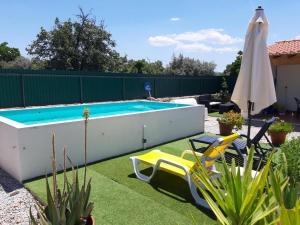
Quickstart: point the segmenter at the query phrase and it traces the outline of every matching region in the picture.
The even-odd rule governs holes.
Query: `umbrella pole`
[[[251,114],[253,103],[254,102],[248,101],[248,124],[247,139],[247,146],[250,147],[251,140],[250,136],[251,132],[251,128],[252,118]]]

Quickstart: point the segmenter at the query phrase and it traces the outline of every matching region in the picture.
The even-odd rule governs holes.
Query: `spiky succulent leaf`
[[[38,225],[38,223],[32,213],[32,210],[30,206],[30,220],[32,221],[30,221],[32,225]]]
[[[54,224],[58,224],[59,220],[59,214],[58,210],[55,205],[53,197],[51,192],[49,182],[47,177],[46,179],[46,183],[47,201],[47,205],[45,209],[45,213],[48,219]]]

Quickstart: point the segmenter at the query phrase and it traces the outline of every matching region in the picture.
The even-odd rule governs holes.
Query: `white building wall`
[[[277,82],[276,86],[277,102],[285,106],[287,110],[295,111],[296,109],[296,104],[294,98],[295,97],[299,98],[300,100],[300,65],[280,65],[278,66],[277,67]]]

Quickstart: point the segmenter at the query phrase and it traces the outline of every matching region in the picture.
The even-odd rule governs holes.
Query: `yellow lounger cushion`
[[[189,171],[194,165],[195,163],[192,161],[187,160],[170,154],[155,150],[152,151],[147,153],[136,157],[138,159],[145,164],[148,164],[153,166],[156,165],[157,161],[160,159],[164,159],[169,161],[174,162],[183,166]],[[187,175],[183,172],[185,171],[179,168],[165,163],[161,163],[160,165],[160,169],[173,174],[176,175],[183,176]]]
[[[214,179],[219,176],[219,172],[215,170],[214,164],[216,159],[222,154],[223,154],[228,145],[235,139],[238,137],[238,134],[234,134],[227,137],[221,138],[208,147],[203,154],[189,150],[183,151],[181,157],[155,150],[142,155],[135,156],[129,157],[133,165],[134,171],[138,179],[142,180],[146,182],[150,182],[153,177],[158,170],[163,170],[167,172],[183,178],[187,181],[192,195],[195,200],[196,204],[204,206],[209,208],[209,206],[204,199],[200,197],[197,191],[197,188],[194,183],[191,176],[191,171],[194,166],[198,166],[198,163],[202,163],[206,168],[210,176]],[[154,168],[150,175],[141,174],[139,167],[140,162],[141,163],[148,165]],[[199,158],[199,162],[195,162],[183,158],[186,154],[192,155],[196,154]]]

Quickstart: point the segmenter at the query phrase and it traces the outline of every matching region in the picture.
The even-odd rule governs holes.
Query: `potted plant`
[[[216,120],[219,122],[220,133],[222,136],[226,136],[231,134],[233,129],[239,130],[241,129],[244,122],[244,120],[240,113],[237,113],[231,110],[230,112],[223,113],[221,117]]]
[[[286,139],[286,135],[292,131],[292,124],[284,121],[285,120],[277,120],[277,121],[273,123],[270,127],[268,131],[268,133],[271,137],[272,144],[277,147],[284,143]]]

